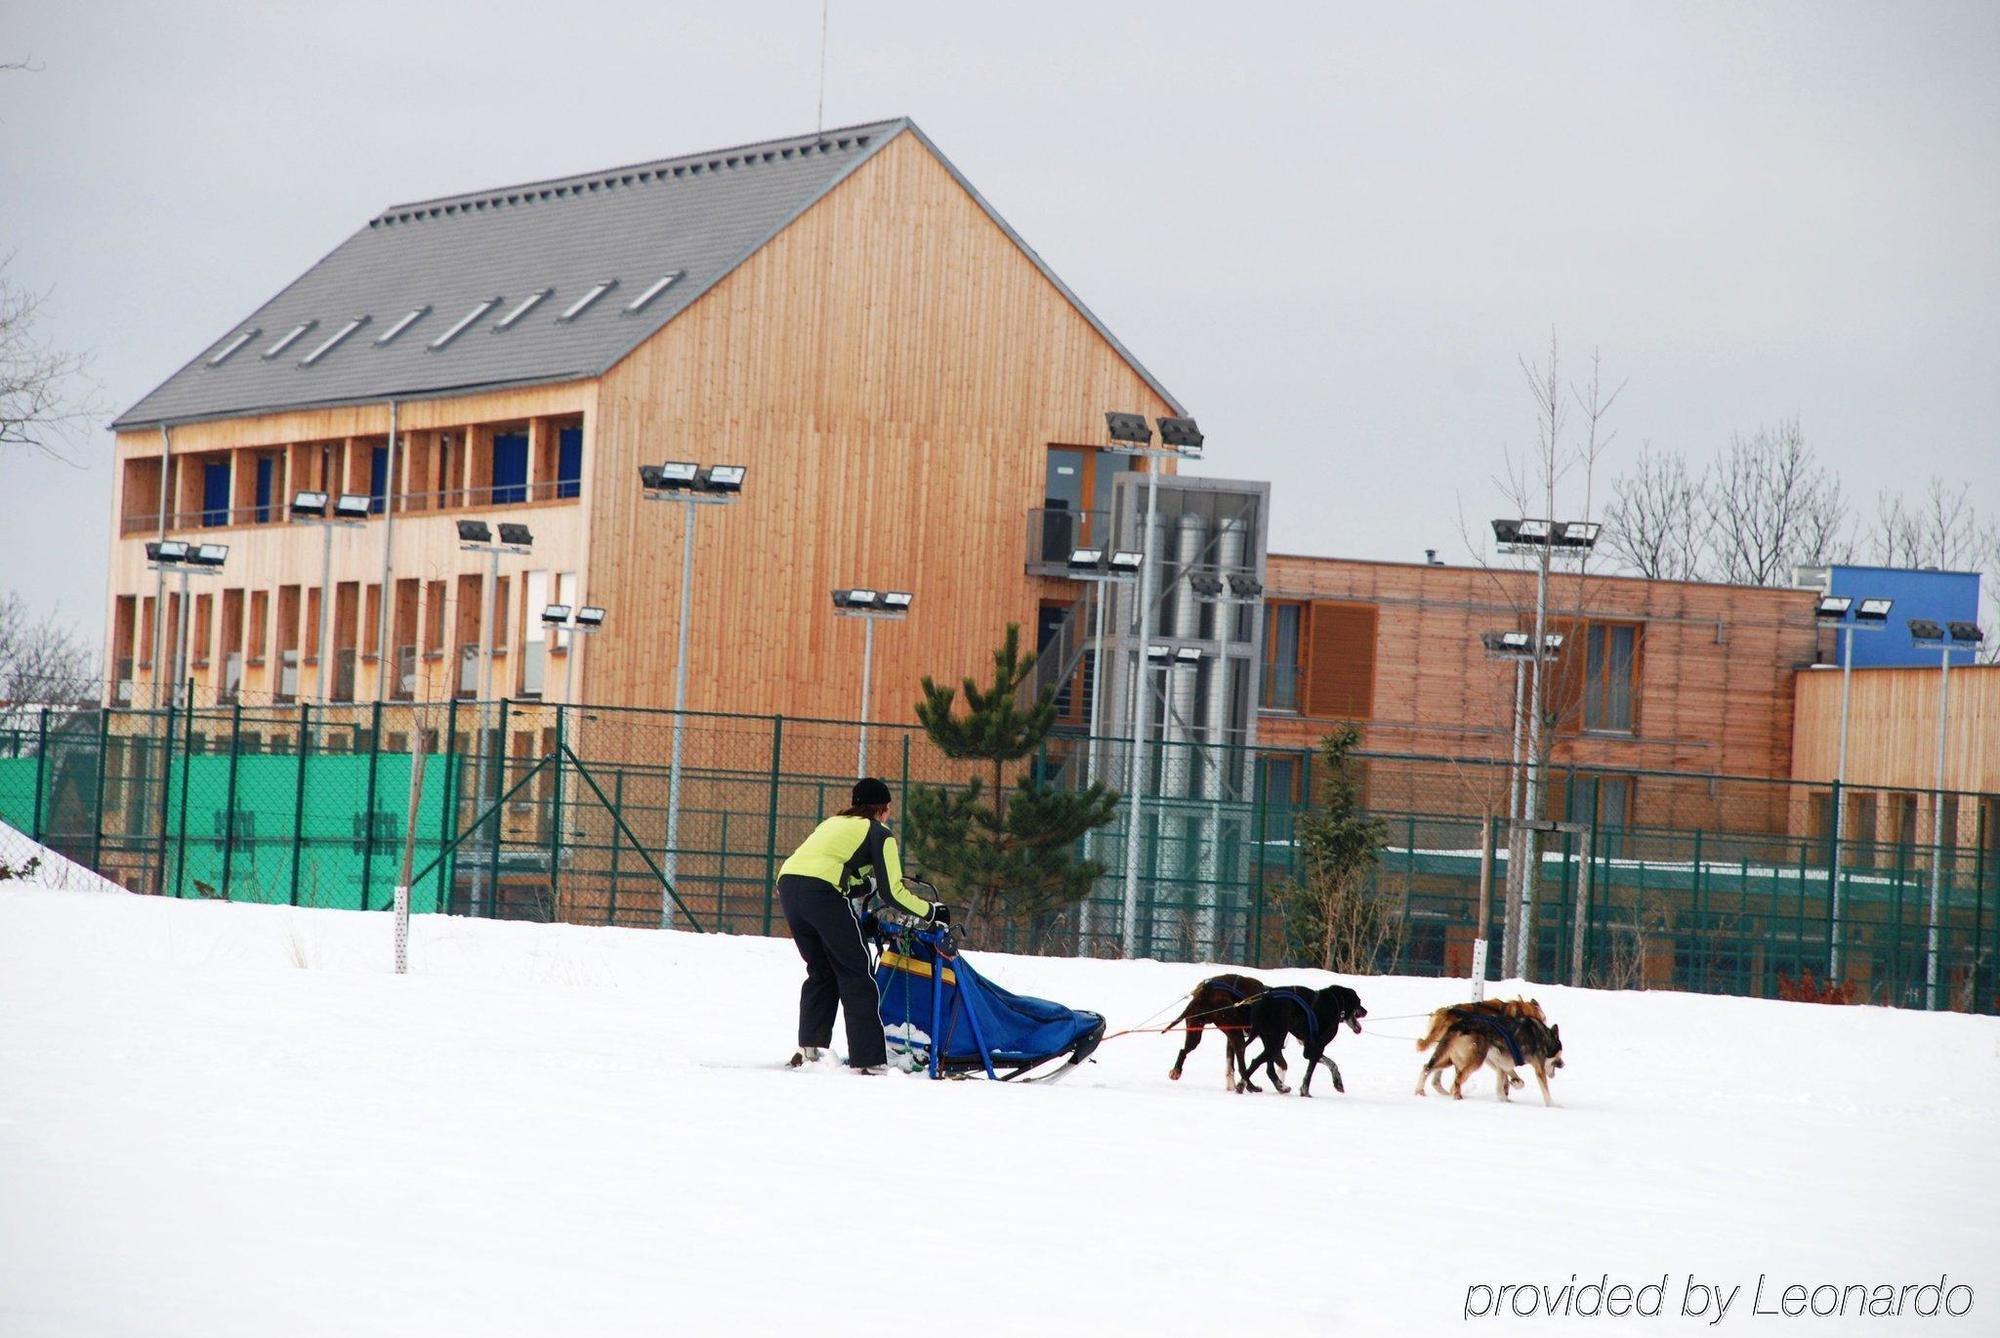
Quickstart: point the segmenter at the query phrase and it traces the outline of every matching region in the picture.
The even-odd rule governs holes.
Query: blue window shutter
[[[256,465],[255,520],[260,523],[270,520],[275,460],[269,457],[259,458]]]
[[[582,431],[580,427],[561,428],[559,439],[557,479],[557,497],[562,498],[579,497],[582,466]]]
[[[205,464],[203,478],[203,527],[228,525],[229,521],[230,497],[230,467],[227,462]]]
[[[527,497],[528,439],[524,433],[496,434],[492,444],[492,459],[493,503],[498,504],[526,502]]]
[[[388,465],[388,446],[375,446],[372,450],[370,470],[370,513],[380,514],[384,510],[387,493]]]

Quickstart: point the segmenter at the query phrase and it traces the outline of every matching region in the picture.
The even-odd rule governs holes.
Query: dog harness
[[[1299,990],[1292,988],[1282,988],[1270,991],[1270,997],[1287,1000],[1300,1009],[1305,1018],[1304,1042],[1309,1045],[1315,1042],[1317,1038],[1318,1018],[1312,1004],[1305,999]]]
[[[1516,1037],[1514,1027],[1500,1015],[1482,1012],[1465,1012],[1454,1010],[1454,1017],[1459,1021],[1483,1026],[1499,1037],[1507,1046],[1512,1064],[1519,1065],[1524,1062],[1524,1056]]]

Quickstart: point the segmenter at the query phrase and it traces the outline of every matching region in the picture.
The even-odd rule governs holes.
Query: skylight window
[[[304,367],[312,365],[369,321],[369,317],[364,315],[352,319],[339,330],[315,348],[301,360],[300,366]]]
[[[429,348],[433,351],[442,349],[491,309],[499,303],[500,298],[496,297],[482,301],[457,322],[430,343]]]
[[[373,341],[378,347],[389,344],[410,326],[430,312],[431,307],[427,304],[406,313]]]
[[[253,327],[242,332],[222,346],[208,361],[208,366],[213,367],[219,366],[261,332],[259,328]]]
[[[678,280],[682,275],[682,271],[675,271],[661,278],[626,305],[624,309],[627,314],[639,312],[652,300]]]
[[[596,284],[575,301],[558,318],[566,323],[576,318],[607,292],[617,284],[615,279]]]
[[[503,331],[509,329],[552,292],[549,287],[530,294],[495,324],[496,330]]]
[[[276,357],[305,334],[316,326],[317,320],[309,320],[296,326],[267,349],[261,356],[267,360]]]

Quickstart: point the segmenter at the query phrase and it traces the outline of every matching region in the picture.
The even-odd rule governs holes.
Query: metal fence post
[[[503,829],[498,799],[507,789],[505,769],[509,756],[507,748],[511,699],[503,697],[499,705],[498,725],[493,744],[494,762],[490,770],[494,777],[492,792],[495,801],[489,816],[490,831],[485,912],[487,919],[497,918],[497,903],[499,899],[498,877]],[[488,805],[487,796],[481,795],[478,802],[482,810]]]
[[[165,720],[165,729],[161,747],[161,789],[158,808],[159,840],[156,865],[155,888],[157,895],[167,895],[167,868],[169,853],[169,816],[171,809],[174,737],[176,717],[176,704],[172,699],[174,694],[170,693]]]
[[[458,702],[454,696],[449,702],[447,714],[445,764],[441,787],[439,841],[442,854],[436,874],[438,881],[436,897],[437,913],[451,914],[455,881],[456,849],[456,790],[459,783],[456,751]]]
[[[1828,874],[1827,915],[1828,972],[1829,984],[1837,984],[1842,977],[1841,952],[1839,934],[1842,882],[1841,859],[1842,805],[1844,801],[1842,782],[1837,778],[1832,785],[1831,797],[1832,817],[1827,835],[1829,853],[1827,862]]]
[[[92,868],[101,870],[103,866],[104,802],[108,765],[108,741],[110,713],[108,709],[99,709],[100,725],[94,790],[92,845]]]
[[[45,705],[39,710],[38,740],[33,788],[31,795],[31,807],[30,836],[37,844],[41,844],[44,831],[43,815],[44,806],[44,792],[46,776],[48,709]]]
[[[307,757],[311,744],[310,719],[310,703],[301,700],[297,747],[296,780],[292,848],[290,866],[290,905],[297,906],[300,900],[305,819],[305,797],[307,774]]]
[[[768,789],[766,869],[762,932],[767,938],[773,930],[773,902],[776,874],[776,857],[784,717],[778,713],[772,717],[772,743]]]
[[[188,686],[189,707],[183,729],[183,759],[180,798],[178,809],[175,870],[174,882],[177,896],[184,896],[187,831],[187,812],[192,776],[192,725],[194,721],[193,687],[191,679]]]
[[[1587,961],[1586,944],[1590,895],[1592,883],[1592,862],[1596,825],[1593,821],[1581,834],[1580,860],[1575,885],[1571,978],[1570,982],[1573,987],[1584,986]]]
[[[379,761],[382,749],[382,702],[378,699],[372,706],[371,731],[371,748],[365,792],[363,822],[363,864],[358,908],[364,911],[369,909],[375,839],[375,819]]]
[[[1265,770],[1252,759],[1253,823],[1256,839],[1256,850],[1254,860],[1255,880],[1251,913],[1251,938],[1248,955],[1253,966],[1262,967],[1263,925],[1265,898],[1265,851],[1267,838],[1268,790],[1265,779]]]
[[[552,806],[549,842],[551,915],[560,920],[560,871],[562,854],[563,802],[563,769],[566,706],[557,705],[555,715],[554,773],[552,783]]]
[[[223,901],[232,900],[231,894],[235,837],[235,815],[237,807],[238,763],[240,749],[241,701],[232,703],[230,752],[227,775],[221,894]]]

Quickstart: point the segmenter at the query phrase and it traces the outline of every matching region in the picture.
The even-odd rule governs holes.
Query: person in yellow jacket
[[[856,910],[847,898],[864,893],[869,877],[886,902],[928,922],[949,923],[949,910],[905,889],[896,840],[884,822],[894,801],[886,782],[869,776],[854,784],[849,808],[819,824],[782,865],[777,887],[780,904],[808,973],[800,995],[798,1049],[790,1062],[793,1068],[816,1062],[831,1040],[836,1004],[844,1016],[850,1069],[877,1074],[886,1069],[887,1053],[877,990]]]

